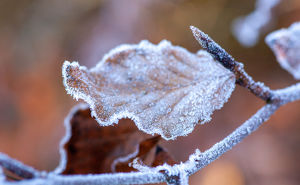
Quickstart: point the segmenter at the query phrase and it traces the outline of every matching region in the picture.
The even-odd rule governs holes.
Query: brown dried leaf
[[[210,120],[212,112],[217,109],[220,109],[230,96],[235,86],[235,75],[216,62],[207,52],[203,51],[193,54],[178,46],[173,46],[167,41],[163,41],[157,45],[153,45],[147,41],[143,41],[137,45],[122,45],[108,53],[96,67],[89,70],[85,67],[80,66],[77,62],[70,63],[66,61],[63,66],[63,70],[64,84],[68,93],[77,99],[83,99],[90,105],[93,115],[101,126],[105,126],[117,123],[120,118],[128,118],[133,119],[138,128],[149,134],[159,134],[165,139],[174,139],[178,136],[184,136],[191,132],[196,124],[200,121],[204,123]]]
[[[159,146],[156,147],[155,159],[153,161],[151,166],[154,167],[162,165],[165,163],[170,164],[168,165],[173,165],[177,163],[165,149]]]
[[[70,174],[95,174],[112,172],[111,167],[114,160],[119,157],[127,155],[134,152],[139,143],[145,139],[146,135],[140,132],[133,124],[131,120],[125,119],[120,120],[120,124],[118,126],[102,127],[91,117],[91,113],[87,105],[80,105],[75,107],[65,121],[65,125],[67,129],[67,134],[62,142],[61,151],[62,157],[61,162],[55,173]]]
[[[275,55],[282,68],[283,68],[293,75],[295,79],[300,79],[300,51],[299,53],[300,47],[300,23],[298,22],[299,23],[295,23],[288,28],[286,29],[276,30],[278,31],[273,32],[266,37],[266,42],[270,48],[271,48]]]
[[[137,148],[136,151],[126,156],[118,158],[115,160],[112,166],[114,172],[123,172],[138,171],[130,166],[129,165],[135,158],[139,158],[142,162],[146,161],[146,158],[150,158],[152,157],[150,151],[156,146],[160,139],[160,136],[156,136],[145,140],[140,143]]]

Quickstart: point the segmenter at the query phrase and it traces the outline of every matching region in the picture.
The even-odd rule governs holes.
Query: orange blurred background
[[[82,65],[89,67],[94,66],[106,52],[118,45],[124,43],[137,43],[141,40],[146,39],[156,44],[163,39],[170,40],[173,44],[182,46],[193,52],[197,51],[200,47],[193,37],[188,25],[196,26],[208,34],[239,61],[243,62],[248,73],[256,80],[261,81],[273,89],[285,87],[297,82],[285,70],[281,69],[271,51],[264,42],[264,33],[257,45],[251,48],[246,48],[240,45],[231,34],[231,23],[237,17],[250,13],[254,8],[254,0],[249,1],[231,0],[167,0],[163,1],[153,0],[109,0],[105,1],[95,0],[51,0],[0,0],[0,7],[0,151],[42,170],[52,170],[57,166],[59,159],[58,144],[64,133],[63,121],[72,106],[78,103],[66,94],[62,82],[61,67],[64,60],[77,61]],[[266,185],[295,185],[300,184],[300,163],[298,159],[300,155],[300,102],[295,102],[280,108],[273,117],[256,132],[218,160],[191,177],[191,184],[210,185],[241,185],[245,184]],[[185,161],[192,152],[197,148],[203,151],[226,136],[234,129],[256,112],[264,103],[242,88],[237,87],[232,96],[222,109],[214,114],[211,122],[205,125],[198,125],[192,134],[163,144],[178,161]],[[273,12],[273,25],[267,29],[265,33],[287,26],[300,19],[300,0],[284,0]]]

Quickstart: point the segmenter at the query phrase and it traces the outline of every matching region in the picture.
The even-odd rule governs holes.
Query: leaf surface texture
[[[89,104],[93,115],[101,126],[107,126],[117,122],[122,118],[129,118],[133,120],[139,129],[149,134],[159,134],[165,139],[174,139],[178,136],[184,136],[191,132],[198,122],[204,123],[210,121],[213,110],[220,109],[230,96],[235,86],[235,78],[233,73],[226,69],[218,63],[205,51],[200,51],[196,54],[191,53],[182,47],[174,46],[169,42],[164,40],[157,45],[152,44],[147,41],[142,41],[136,45],[122,45],[112,50],[104,56],[97,66],[91,69],[81,66],[76,62],[71,63],[66,61],[63,66],[63,70],[64,84],[68,93],[77,99],[83,99]]]

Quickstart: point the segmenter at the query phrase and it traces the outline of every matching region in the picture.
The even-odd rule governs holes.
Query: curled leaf
[[[73,109],[65,121],[65,125],[67,130],[67,133],[61,144],[61,161],[59,166],[55,172],[61,174],[92,174],[107,173],[111,172],[111,165],[116,158],[127,155],[134,152],[139,143],[145,139],[146,135],[139,131],[129,119],[122,119],[117,127],[101,127],[91,116],[90,110],[86,104],[82,104],[73,108]]]
[[[154,167],[156,167],[162,165],[166,163],[170,165],[175,165],[177,163],[169,153],[163,148],[159,146],[156,147],[155,157],[153,161],[151,166]]]
[[[136,169],[132,168],[130,165],[130,164],[135,158],[139,158],[139,160],[144,161],[146,161],[146,158],[151,158],[150,151],[156,146],[160,139],[160,136],[154,136],[156,137],[152,137],[145,140],[140,143],[134,152],[126,156],[118,158],[113,162],[112,167],[112,171],[115,172],[125,172],[136,171]]]
[[[100,127],[96,120],[92,118],[90,110],[86,104],[81,104],[76,106],[75,106],[65,121],[67,133],[61,144],[61,163],[54,173],[63,174],[94,174],[114,172],[124,172],[137,171],[128,165],[135,159],[133,158],[139,158],[142,162],[151,164],[160,161],[160,163],[170,162],[169,158],[163,158],[156,156],[163,150],[162,148],[156,153],[151,152],[157,145],[161,137],[159,136],[154,136],[150,137],[138,130],[133,124],[131,120],[125,119],[120,120],[120,124],[115,127]]]
[[[63,72],[64,84],[68,93],[77,99],[83,99],[89,104],[93,115],[99,124],[103,126],[111,125],[118,122],[120,118],[129,118],[133,120],[139,129],[149,134],[159,134],[165,139],[174,139],[178,136],[184,136],[190,133],[198,122],[204,123],[210,121],[213,110],[220,109],[230,96],[235,86],[235,79],[234,74],[219,64],[205,51],[201,51],[196,54],[190,53],[185,49],[178,46],[172,46],[170,42],[166,41],[162,41],[158,45],[154,45],[145,40],[136,45],[122,45],[114,49],[104,56],[97,66],[91,69],[81,66],[76,62],[71,63],[66,61],[63,66]]]
[[[293,75],[295,79],[300,79],[300,51],[300,22],[291,25],[289,28],[285,29],[278,30],[268,35],[265,40],[268,45],[272,50],[276,56],[277,60],[281,66],[283,68]]]

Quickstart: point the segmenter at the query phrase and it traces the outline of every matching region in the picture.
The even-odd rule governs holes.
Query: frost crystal
[[[14,174],[24,178],[28,178],[29,179],[40,175],[40,172],[31,167],[24,164],[19,161],[16,160],[11,158],[5,154],[0,152],[0,169],[3,165],[3,168],[7,169],[8,171],[13,170],[10,172],[14,173]],[[1,177],[1,171],[0,173],[0,179]]]
[[[241,44],[248,47],[254,46],[257,42],[258,41],[261,30],[271,21],[271,10],[281,1],[279,0],[257,0],[256,3],[256,7],[254,11],[250,14],[244,17],[240,17],[238,18],[233,22],[232,31],[234,35]]]
[[[5,176],[3,168],[0,166],[0,183],[5,181]]]
[[[273,32],[267,36],[265,40],[269,47],[271,48],[275,55],[282,68],[286,69],[287,71],[293,75],[295,79],[300,79],[300,26],[300,22],[292,24],[288,29],[283,29]]]
[[[122,45],[114,49],[104,56],[97,66],[89,70],[85,67],[80,66],[77,62],[71,62],[66,61],[63,66],[63,72],[64,84],[68,93],[72,95],[75,99],[83,99],[89,104],[93,115],[101,126],[105,126],[117,123],[119,119],[127,117],[133,119],[139,129],[150,134],[159,134],[165,139],[174,139],[178,136],[183,136],[190,133],[198,122],[204,123],[210,121],[213,110],[220,109],[230,96],[235,86],[235,78],[233,73],[226,69],[218,63],[205,51],[200,52],[196,55],[189,52],[185,49],[178,46],[172,46],[170,42],[166,41],[162,41],[157,45],[152,44],[147,41],[143,41],[136,45]]]

